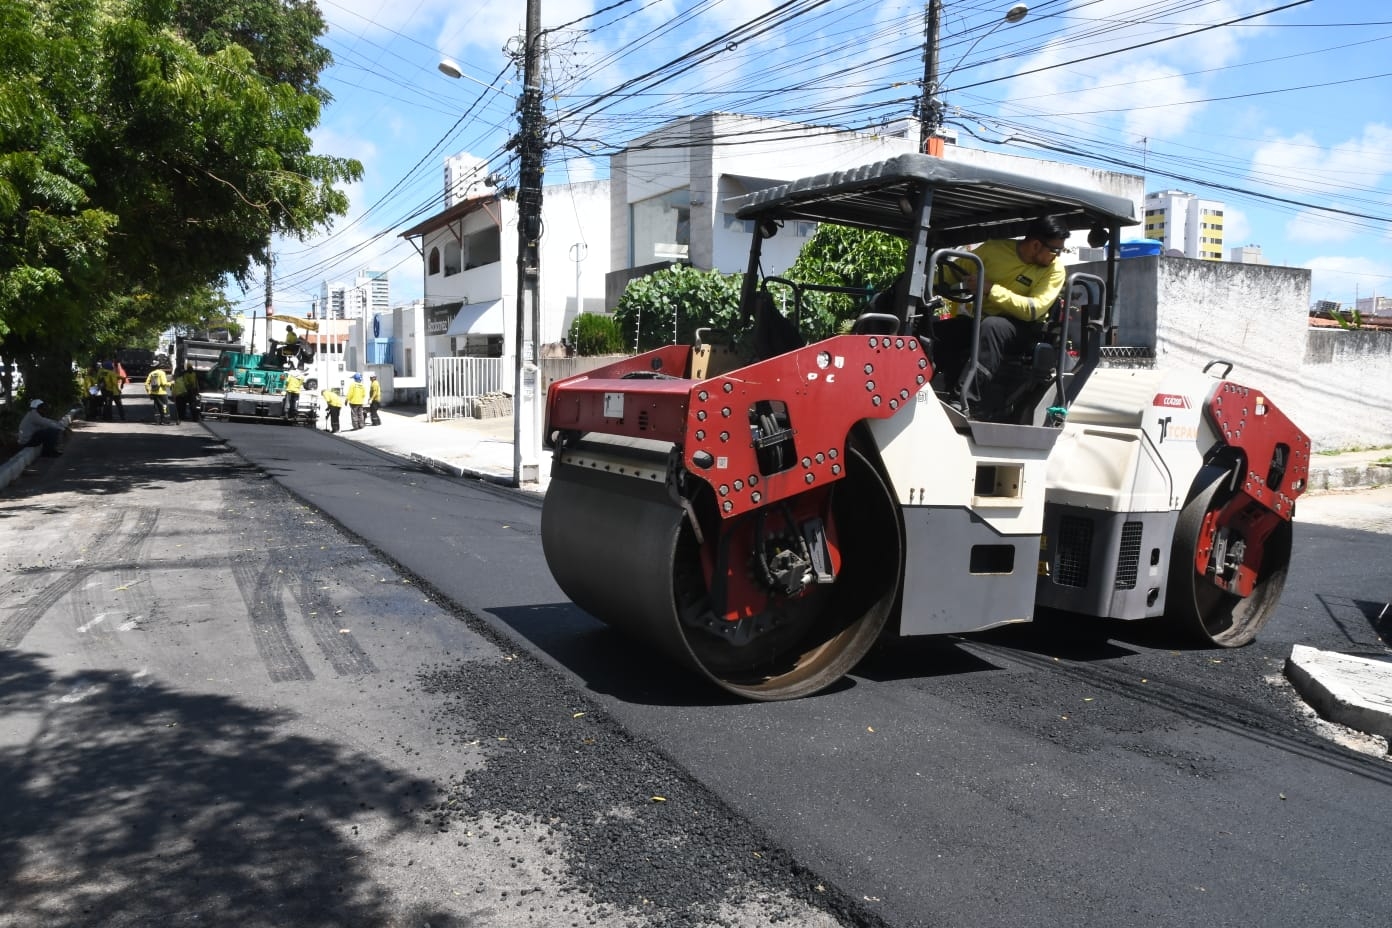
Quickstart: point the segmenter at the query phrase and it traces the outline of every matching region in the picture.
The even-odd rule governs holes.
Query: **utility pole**
[[[265,256],[265,287],[264,304],[267,342],[267,350],[270,350],[271,317],[273,304],[273,265],[272,242],[271,234],[268,233]],[[253,335],[250,345],[251,351],[255,351],[254,315],[253,317]]]
[[[925,68],[920,106],[921,133],[920,138],[920,151],[940,157],[944,154],[944,142],[941,132],[944,122],[944,105],[941,99],[941,83],[950,78],[981,41],[992,34],[1003,25],[1019,23],[1028,15],[1029,7],[1023,3],[1014,4],[1004,15],[974,41],[944,76],[939,77],[940,27],[942,8],[941,0],[929,0],[925,9]]]
[[[527,0],[523,65],[524,87],[519,108],[519,132],[514,141],[519,156],[520,176],[518,191],[518,267],[514,385],[514,483],[519,486],[539,480],[540,390],[539,342],[540,336],[539,275],[539,238],[541,233],[542,183],[546,128],[540,83],[540,0]]]
[[[942,8],[940,0],[928,0],[925,12],[925,66],[920,109],[920,152],[942,156],[944,143],[936,136],[943,123],[943,105],[939,97],[938,75],[940,46],[939,37]]]

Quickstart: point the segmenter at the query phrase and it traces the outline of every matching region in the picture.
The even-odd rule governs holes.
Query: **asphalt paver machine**
[[[293,424],[314,428],[318,420],[317,380],[296,374],[305,379],[292,416],[286,387],[290,376],[297,373],[293,365],[295,359],[276,351],[258,354],[223,350],[214,366],[199,375],[202,395],[201,413],[208,418]]]
[[[737,214],[755,227],[740,304],[749,330],[742,352],[709,337],[648,352],[551,384],[544,431],[554,459],[541,519],[544,554],[558,584],[577,605],[743,698],[770,700],[808,696],[836,682],[880,639],[974,631],[1033,619],[1045,608],[1085,617],[1165,621],[1208,646],[1235,647],[1251,641],[1276,607],[1290,559],[1294,508],[1308,475],[1310,441],[1261,391],[1228,379],[1232,365],[1217,360],[1200,372],[1113,365],[1119,230],[1136,222],[1127,199],[922,154],[778,185],[743,197]],[[943,268],[975,261],[965,245],[1021,234],[1031,220],[1046,213],[1108,248],[1105,272],[1073,275],[1033,351],[1004,368],[974,406],[961,404],[962,386],[935,379],[933,324],[944,295],[979,308],[983,293],[964,291]],[[760,272],[762,243],[791,221],[834,223],[898,234],[909,243],[900,282],[867,307],[850,331],[805,345],[775,303]]]

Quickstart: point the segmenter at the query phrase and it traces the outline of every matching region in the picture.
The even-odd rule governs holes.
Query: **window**
[[[630,246],[631,266],[640,266],[665,261],[685,260],[688,256],[690,243],[690,190],[683,188],[630,204]]]
[[[500,230],[495,226],[491,226],[465,236],[463,248],[463,269],[469,269],[499,262],[501,258],[501,247]]]
[[[722,213],[724,229],[752,235],[755,230],[755,222],[751,219],[741,219],[732,213]]]
[[[818,224],[812,221],[797,221],[794,226],[795,236],[802,238],[809,238],[815,234]]]
[[[432,247],[429,254],[428,261],[428,275],[437,275],[440,271],[440,252],[438,247]]]
[[[462,257],[460,243],[453,241],[448,241],[444,247],[444,276],[452,276],[460,273],[462,269]]]

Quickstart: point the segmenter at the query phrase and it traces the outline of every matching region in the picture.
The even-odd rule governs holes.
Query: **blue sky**
[[[1146,174],[1148,190],[1181,189],[1225,203],[1225,247],[1257,243],[1270,263],[1313,269],[1312,298],[1344,301],[1392,291],[1392,2],[1378,0],[1037,0],[1022,23],[1003,24],[1006,0],[943,0],[940,73],[949,120],[964,145]],[[545,90],[551,129],[547,184],[607,176],[607,153],[671,118],[713,111],[748,113],[822,125],[871,130],[912,114],[923,76],[924,2],[867,0],[540,0],[547,47]],[[361,159],[365,177],[349,189],[353,209],[328,234],[276,243],[275,299],[278,312],[304,313],[324,280],[349,282],[361,266],[390,270],[393,302],[421,296],[422,264],[400,231],[441,209],[443,157],[466,150],[515,180],[517,167],[504,145],[516,128],[515,105],[521,82],[506,50],[518,49],[525,18],[524,0],[317,0],[331,29],[323,40],[337,60],[320,78],[334,97],[314,134],[316,151]],[[258,309],[263,301],[258,281],[249,293],[228,292],[240,309]],[[466,76],[451,80],[436,69],[442,57],[458,61]]]

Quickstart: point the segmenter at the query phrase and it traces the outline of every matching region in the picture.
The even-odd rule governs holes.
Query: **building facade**
[[[311,307],[310,318],[329,320],[366,320],[374,313],[390,310],[390,290],[387,270],[359,269],[352,285],[326,281],[322,282],[320,296]]]
[[[460,153],[446,158],[444,164],[444,205],[447,210],[469,198],[495,193],[485,160],[465,153]]]
[[[514,357],[517,346],[518,270],[517,204],[487,186],[401,233],[419,249],[424,261],[424,359],[414,359],[416,365],[433,356]],[[609,181],[547,186],[543,191],[542,218],[544,232],[540,244],[539,342],[542,346],[561,342],[579,312],[604,309],[604,280],[608,267],[608,234]],[[514,365],[505,365],[509,378]]]
[[[614,307],[628,281],[674,263],[729,273],[745,271],[752,224],[735,216],[733,200],[768,185],[836,170],[842,170],[917,151],[918,123],[908,119],[876,133],[860,133],[748,116],[715,113],[677,120],[631,142],[610,160],[610,271],[606,290],[607,304]],[[944,159],[1036,174],[1044,166],[1058,181],[1130,198],[1139,214],[1144,187],[1138,176],[946,145]],[[789,267],[817,227],[805,221],[765,242],[762,263],[765,274],[777,274]]]
[[[1223,259],[1223,204],[1219,201],[1204,199],[1181,190],[1166,190],[1147,194],[1144,204],[1145,238],[1160,241],[1165,254],[1216,261]]]

